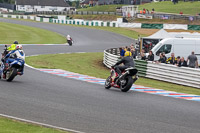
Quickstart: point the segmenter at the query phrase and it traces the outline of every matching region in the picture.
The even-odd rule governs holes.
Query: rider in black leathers
[[[121,71],[122,72],[126,69],[130,67],[135,67],[135,64],[132,56],[130,51],[127,51],[124,56],[126,57],[124,57],[113,66],[114,67],[116,72],[118,73],[118,77],[122,76],[121,75]],[[121,63],[125,64],[121,66],[120,65]]]

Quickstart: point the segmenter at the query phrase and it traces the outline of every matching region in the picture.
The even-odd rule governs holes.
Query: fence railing
[[[159,64],[148,61],[139,60],[135,60],[135,66],[138,70],[138,75],[140,76],[158,80],[177,84],[182,85],[198,88],[200,88],[200,69],[183,67],[178,67],[173,65],[160,63]],[[113,65],[118,61],[120,56],[115,54],[116,48],[114,49],[109,49],[104,51],[104,56],[103,63],[109,68]]]
[[[61,11],[63,12],[59,11],[45,11],[29,12],[19,12],[15,11],[14,14],[25,15],[39,15],[37,14],[44,15],[113,15],[122,16],[122,13],[120,12],[107,12],[91,11]]]
[[[144,18],[149,18],[150,17],[154,19],[172,19],[185,20],[192,21],[196,21],[200,20],[200,16],[190,15],[185,15],[175,14],[161,13],[147,14],[143,14],[137,13],[136,16],[139,17],[137,16],[142,16]]]

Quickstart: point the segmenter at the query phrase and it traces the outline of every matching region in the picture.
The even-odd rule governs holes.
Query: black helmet
[[[18,41],[15,41],[14,44],[18,44]]]

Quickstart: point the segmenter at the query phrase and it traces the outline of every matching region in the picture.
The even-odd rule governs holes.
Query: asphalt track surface
[[[45,73],[26,67],[25,70],[25,75],[17,77],[13,82],[9,83],[3,80],[0,81],[0,114],[4,114],[52,125],[71,129],[89,133],[200,133],[200,103],[198,102],[179,99],[131,91],[127,93],[123,93],[115,89],[107,90],[101,85],[89,83],[82,81],[60,77]],[[111,47],[117,47],[131,42],[132,40],[122,36],[112,33],[103,31],[79,28],[68,26],[53,24],[38,23],[25,21],[20,21],[8,19],[0,19],[1,21],[26,25],[50,30],[65,35],[68,33],[75,39],[75,43],[73,47],[65,46],[25,46],[24,48],[27,55],[43,54],[50,53],[79,52],[101,52],[105,49]],[[0,49],[4,49],[1,46]]]

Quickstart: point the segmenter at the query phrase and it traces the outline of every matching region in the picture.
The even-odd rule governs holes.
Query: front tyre
[[[14,79],[17,74],[17,69],[15,68],[9,68],[11,69],[7,72],[6,73],[6,79],[9,83],[10,82]]]
[[[133,80],[131,76],[128,76],[124,78],[125,79],[120,80],[120,88],[122,92],[126,92],[129,91],[132,86],[133,82]]]
[[[69,46],[72,46],[72,42],[73,41],[69,40],[68,41]]]
[[[110,89],[111,87],[111,77],[110,76],[106,79],[105,83],[104,87],[106,88],[104,89]]]

